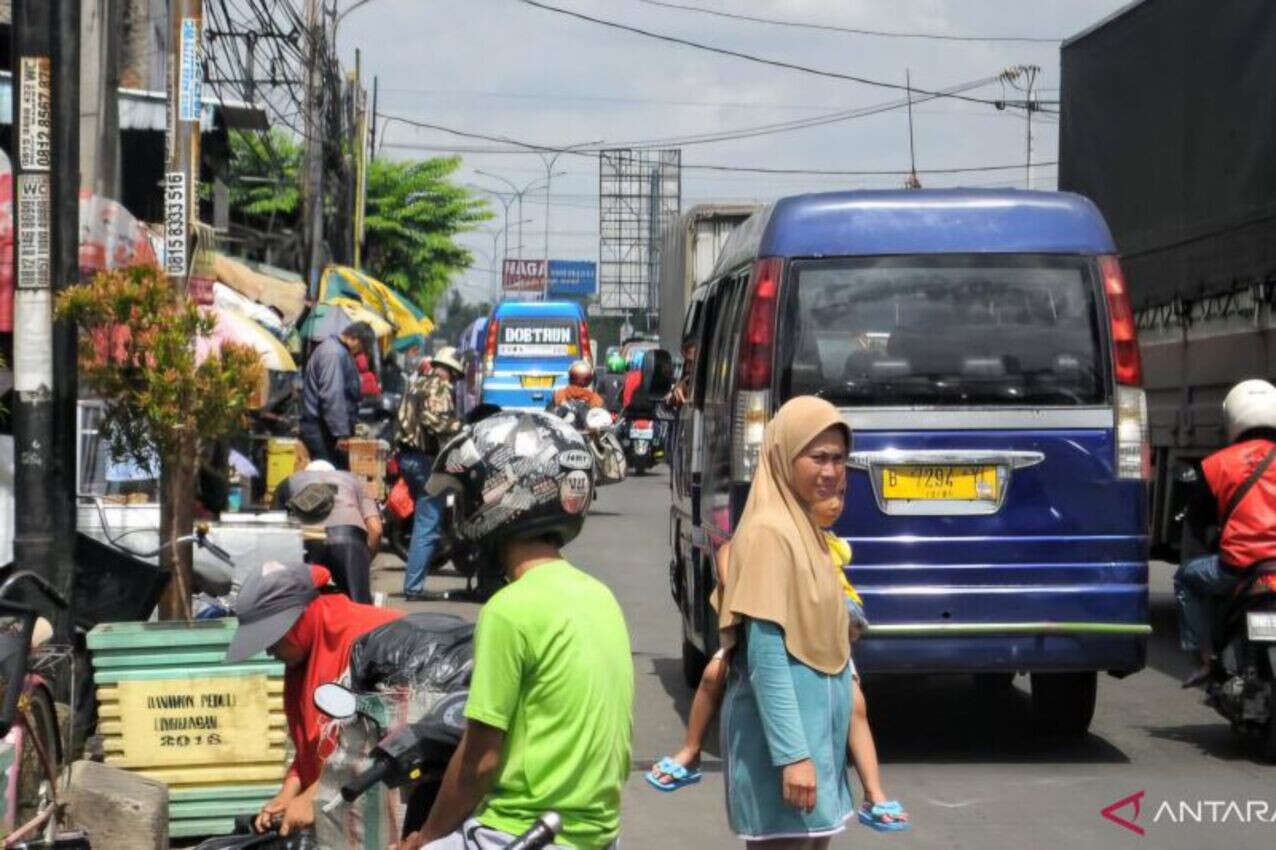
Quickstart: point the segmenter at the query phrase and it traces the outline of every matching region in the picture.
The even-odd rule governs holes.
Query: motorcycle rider
[[[1209,678],[1213,654],[1212,635],[1221,603],[1244,588],[1257,566],[1276,559],[1276,387],[1264,380],[1253,379],[1240,382],[1230,390],[1223,402],[1223,416],[1228,446],[1205,458],[1201,464],[1201,479],[1189,497],[1184,522],[1182,564],[1173,578],[1180,611],[1180,637],[1182,648],[1193,654],[1198,666],[1183,681],[1184,688],[1204,684]]]
[[[568,372],[568,384],[555,392],[552,402],[554,407],[573,402],[584,402],[588,404],[589,408],[604,407],[604,398],[592,389],[594,377],[594,371],[592,366],[587,360],[578,360],[571,365]]]
[[[599,391],[604,398],[607,409],[613,413],[618,413],[621,408],[621,401],[626,374],[626,359],[617,351],[611,351],[607,356],[605,362],[605,371],[599,382]]]
[[[427,487],[430,493],[456,492],[459,509],[457,532],[462,539],[486,549],[501,565],[509,582],[481,610],[476,628],[473,672],[465,712],[467,726],[424,827],[403,840],[404,850],[470,850],[505,847],[544,811],[553,810],[563,817],[560,844],[591,850],[614,847],[620,828],[620,792],[629,772],[634,684],[630,645],[621,608],[605,585],[566,562],[559,549],[580,534],[593,491],[592,461],[581,437],[563,421],[544,413],[500,412],[472,426],[442,449]]]

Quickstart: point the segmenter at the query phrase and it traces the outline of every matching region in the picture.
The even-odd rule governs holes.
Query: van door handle
[[[888,449],[876,451],[853,452],[848,455],[846,463],[849,467],[866,470],[889,465],[929,465],[994,466],[1018,469],[1034,466],[1045,460],[1043,452],[1012,450],[911,450]]]

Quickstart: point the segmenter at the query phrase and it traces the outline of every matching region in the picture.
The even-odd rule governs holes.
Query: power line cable
[[[730,19],[787,27],[887,38],[933,40],[959,42],[1013,42],[1059,44],[1062,39],[1024,36],[978,36],[878,30],[759,17],[657,0],[636,0],[647,5],[697,13]]]
[[[584,14],[576,11],[554,6],[534,0],[517,0],[525,5],[607,27],[633,33],[642,36],[756,63],[819,76],[900,91],[908,91],[910,87],[900,84],[806,66],[790,62],[762,57],[740,51],[715,46]],[[913,94],[949,97],[960,100],[994,106],[997,101],[956,94],[947,94],[911,87]],[[1019,73],[1014,69],[1008,69],[1002,76],[1007,79],[1011,79]]]

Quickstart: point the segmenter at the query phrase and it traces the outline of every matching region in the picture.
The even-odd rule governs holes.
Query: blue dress
[[[721,715],[721,737],[724,747],[727,806],[730,826],[741,839],[754,840],[827,836],[841,831],[855,810],[847,774],[847,746],[851,709],[851,665],[835,675],[826,675],[799,662],[785,651],[782,629],[774,623],[750,619],[745,628],[745,640],[733,659]],[[783,800],[781,782],[782,766],[806,758],[813,760],[817,773],[816,805],[810,814],[790,806]]]

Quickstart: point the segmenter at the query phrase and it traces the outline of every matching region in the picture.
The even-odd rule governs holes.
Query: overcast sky
[[[897,101],[901,92],[751,62],[600,26],[510,0],[373,0],[344,19],[337,39],[344,64],[352,67],[354,48],[362,48],[364,75],[379,77],[378,111],[474,133],[508,137],[553,147],[592,142],[621,143],[752,127]],[[639,0],[544,0],[548,5],[757,56],[844,74],[902,84],[909,69],[914,87],[936,90],[994,76],[1011,65],[1040,65],[1036,91],[1044,101],[1059,98],[1059,44],[891,38],[773,26],[654,6]],[[764,17],[871,30],[965,36],[1067,38],[1126,5],[1120,0],[673,0],[678,4]],[[874,171],[909,168],[907,112],[899,109],[812,128],[682,148],[683,164]],[[928,176],[924,170],[1025,163],[1025,112],[944,98],[913,107],[916,159],[924,186],[1025,186],[1024,170]],[[554,259],[598,259],[598,158],[562,155],[552,182],[549,252]],[[767,201],[783,195],[840,188],[891,188],[901,186],[901,176],[802,176],[683,170],[682,209],[707,200]],[[459,181],[507,191],[501,181],[473,173],[478,169],[495,173],[522,187],[547,173],[537,155],[476,153],[465,151]],[[493,143],[392,122],[383,125],[381,156],[400,157],[440,156],[442,147],[494,147]],[[459,283],[468,301],[490,294],[492,235],[479,233],[461,240],[475,251],[476,265]],[[544,256],[545,192],[532,191],[523,204],[523,257]],[[1056,159],[1058,123],[1054,115],[1033,115],[1033,162]],[[1024,94],[1000,83],[965,92],[973,98],[1023,98]],[[1033,188],[1055,188],[1056,170],[1049,166],[1032,169]],[[511,210],[510,256],[518,253],[517,207]],[[495,203],[494,229],[501,226],[501,206]]]

